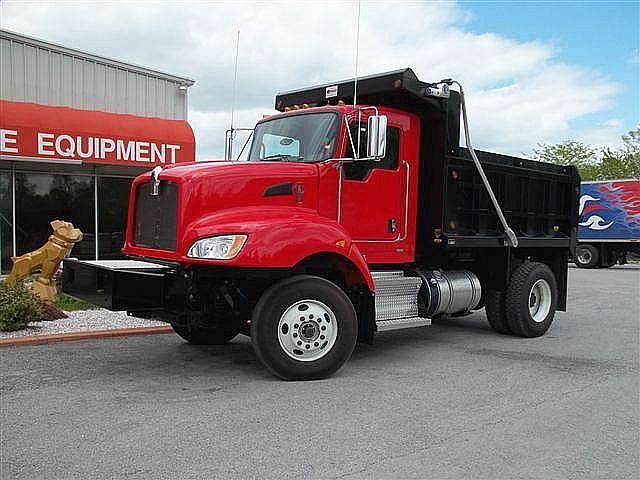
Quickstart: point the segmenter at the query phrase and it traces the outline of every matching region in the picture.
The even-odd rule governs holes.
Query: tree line
[[[609,180],[635,178],[640,178],[640,127],[622,136],[622,146],[615,148],[597,148],[583,142],[573,140],[569,140],[556,144],[539,144],[537,148],[533,149],[532,157],[537,160],[563,165],[573,165],[578,168],[582,180]]]

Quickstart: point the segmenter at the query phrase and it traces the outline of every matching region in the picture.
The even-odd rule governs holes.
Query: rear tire
[[[557,286],[554,274],[547,265],[537,262],[529,262],[521,265],[516,269],[511,278],[507,290],[505,302],[505,308],[508,325],[513,334],[524,337],[537,337],[543,335],[549,328],[553,320],[557,305]]]
[[[197,345],[221,345],[228,342],[238,335],[239,331],[239,327],[227,326],[217,326],[213,328],[206,328],[198,326],[172,325],[173,329],[178,335],[192,344]]]
[[[272,286],[264,293],[254,309],[251,326],[251,337],[256,354],[262,363],[274,374],[285,380],[308,380],[325,378],[336,372],[350,357],[356,344],[358,328],[356,313],[350,300],[342,290],[330,281],[319,277],[304,275],[299,275],[282,281]]]
[[[505,305],[505,291],[487,290],[486,293],[486,301],[485,310],[488,322],[494,331],[503,334],[512,334],[511,329],[510,329],[506,318]]]
[[[606,255],[601,255],[600,264],[601,268],[610,268],[618,263],[618,253],[615,251],[605,250],[604,252],[600,252]]]
[[[576,247],[575,252],[575,262],[578,267],[585,268],[594,268],[598,266],[599,260],[600,255],[598,249],[592,245],[588,244],[581,244]]]

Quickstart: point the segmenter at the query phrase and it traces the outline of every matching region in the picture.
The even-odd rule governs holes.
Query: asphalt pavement
[[[283,382],[271,376],[257,361],[248,339],[240,336],[228,345],[216,347],[191,346],[173,334],[0,349],[0,479],[222,478],[296,479],[313,478],[541,478],[636,478],[640,470],[640,383],[639,378],[640,268],[633,266],[599,270],[570,269],[569,312],[559,313],[548,335],[538,339],[522,339],[496,334],[488,328],[483,312],[421,328],[379,334],[373,346],[359,345],[349,363],[334,378],[313,382]]]

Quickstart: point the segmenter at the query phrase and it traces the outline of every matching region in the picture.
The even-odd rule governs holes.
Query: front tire
[[[254,309],[251,327],[251,337],[256,354],[262,363],[274,374],[285,380],[308,380],[325,378],[336,372],[351,356],[357,340],[357,317],[351,301],[341,289],[328,280],[318,277],[306,275],[299,275],[282,281],[272,286],[264,293]]]
[[[557,305],[557,286],[554,274],[546,264],[535,262],[527,262],[519,266],[514,272],[510,280],[505,301],[505,310],[509,327],[514,334],[523,337],[537,337],[543,335],[549,328],[553,320]]]

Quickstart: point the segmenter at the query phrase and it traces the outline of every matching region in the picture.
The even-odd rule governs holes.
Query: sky
[[[472,138],[476,147],[509,154],[530,154],[535,145],[575,139],[599,146],[618,146],[622,135],[640,124],[640,52],[639,48],[640,10],[638,1],[574,1],[390,2],[361,0],[358,73],[363,75],[410,67],[426,82],[453,76],[465,86]],[[224,150],[224,133],[230,123],[236,34],[240,30],[238,77],[235,109],[237,126],[250,127],[265,114],[273,113],[274,93],[354,77],[357,1],[255,2],[159,1],[39,2],[0,0],[0,25],[4,28],[75,48],[195,79],[189,93],[189,120],[195,132],[198,158],[220,158]]]

